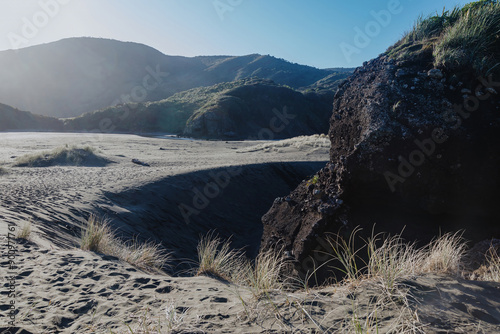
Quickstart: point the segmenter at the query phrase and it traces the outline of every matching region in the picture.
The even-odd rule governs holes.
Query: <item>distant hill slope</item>
[[[328,130],[328,125],[334,93],[329,90],[321,90],[317,92],[301,93],[290,88],[279,85],[269,80],[251,78],[205,87],[197,88],[182,92],[160,101],[154,102],[124,104],[85,114],[78,117],[65,120],[65,130],[70,131],[122,132],[167,132],[202,138],[213,138],[244,139],[248,138],[275,139],[307,134],[324,133]]]
[[[59,131],[63,130],[63,123],[60,119],[32,114],[31,112],[23,111],[19,110],[7,105],[0,103],[0,131],[13,130],[31,130],[54,131]]]
[[[254,76],[266,79],[271,79],[277,83],[295,88],[306,87],[334,73],[333,69],[326,70],[295,64],[269,56],[264,56],[256,54],[238,57],[226,56],[204,56],[191,58],[176,56],[168,56],[148,46],[135,43],[93,38],[71,38],[52,43],[35,46],[14,51],[10,50],[0,52],[0,101],[39,114],[58,117],[72,117],[120,103],[154,101],[162,100],[176,93],[193,88],[238,80]]]

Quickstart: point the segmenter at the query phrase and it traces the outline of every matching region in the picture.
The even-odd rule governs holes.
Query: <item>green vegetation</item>
[[[64,119],[66,130],[81,130],[105,132],[164,132],[177,134],[181,134],[184,130],[191,117],[195,114],[202,114],[207,106],[215,105],[220,97],[232,89],[243,86],[258,83],[264,81],[254,78],[250,78],[236,81],[218,84],[212,86],[195,88],[175,94],[168,98],[160,101],[152,102],[123,104],[84,114],[79,117]],[[105,124],[101,121],[106,118]]]
[[[82,231],[80,245],[81,249],[108,255],[115,256],[133,265],[144,269],[153,270],[160,270],[167,266],[170,258],[170,256],[163,251],[159,245],[151,242],[141,243],[135,238],[130,242],[124,242],[117,238],[109,225],[108,221],[97,218],[95,215],[91,215],[85,227]]]
[[[56,165],[64,165],[79,166],[83,165],[96,166],[101,166],[109,163],[109,161],[95,154],[95,149],[89,146],[81,148],[65,145],[67,146],[58,147],[51,151],[45,151],[40,153],[25,155],[17,158],[15,165],[17,167],[46,167]]]
[[[317,175],[314,175],[311,179],[307,181],[307,185],[309,186],[312,185],[316,185],[319,180],[319,175],[315,174]]]
[[[471,67],[477,75],[500,74],[500,3],[496,0],[481,0],[467,5],[462,8],[456,8],[450,11],[443,11],[441,15],[436,15],[418,19],[413,28],[398,42],[387,50],[386,54],[396,59],[404,60],[412,58],[418,59],[432,54],[434,61],[434,66],[454,70],[463,70]]]
[[[278,139],[307,134],[326,132],[331,111],[332,91],[318,88],[318,92],[303,93],[277,84],[269,80],[250,78],[231,82],[222,83],[207,87],[201,87],[178,93],[164,100],[153,102],[124,104],[85,114],[78,117],[64,120],[66,131],[155,133],[153,132],[180,134],[194,137],[211,138],[231,137],[242,139],[252,137],[257,138],[260,130],[268,128],[271,120],[277,112],[290,114],[293,121],[303,123],[299,131],[294,125],[272,134]]]
[[[23,111],[17,109],[7,105],[0,103],[0,131],[15,130],[26,130],[61,131],[63,128],[63,122],[60,120],[55,118],[32,114],[31,112]]]

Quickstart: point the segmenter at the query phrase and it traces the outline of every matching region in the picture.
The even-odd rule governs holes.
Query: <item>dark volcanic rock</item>
[[[426,242],[443,231],[465,229],[465,238],[476,241],[500,236],[500,227],[498,223],[500,139],[499,98],[490,88],[500,91],[500,78],[477,78],[466,72],[454,74],[441,69],[442,79],[432,67],[432,55],[428,53],[415,60],[396,63],[385,56],[370,61],[356,71],[337,91],[330,123],[331,161],[314,179],[304,182],[289,195],[290,201],[277,201],[263,218],[264,230],[261,248],[266,249],[280,245],[296,257],[298,270],[303,273],[327,260],[328,247],[324,238],[329,232],[349,235],[354,227],[360,226],[369,234],[376,223],[376,230],[394,234],[402,231],[406,239]],[[467,88],[474,93],[465,95],[454,87]],[[327,270],[324,265],[318,273],[325,278]]]

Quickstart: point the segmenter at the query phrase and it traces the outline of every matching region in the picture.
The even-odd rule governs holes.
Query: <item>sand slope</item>
[[[335,333],[350,323],[353,310],[361,314],[367,314],[373,311],[374,298],[380,294],[375,285],[366,284],[355,290],[331,287],[303,292],[272,296],[273,307],[270,300],[253,301],[249,291],[244,288],[206,277],[174,277],[143,272],[115,258],[77,250],[54,250],[44,249],[29,243],[19,245],[19,293],[17,297],[20,311],[19,324],[25,329],[33,333],[102,333],[106,332],[127,333],[127,329],[123,322],[128,321],[133,329],[140,328],[141,321],[148,319],[151,328],[157,326],[159,318],[164,326],[164,333],[168,333],[165,309],[175,309],[178,320],[172,323],[175,332],[200,333],[302,333],[322,329],[327,333]],[[500,328],[500,283],[474,282],[435,275],[426,275],[407,282],[416,298],[415,308],[420,319],[431,324],[422,328],[425,333],[497,333]],[[379,329],[382,334],[397,325],[400,308],[395,304],[378,313]],[[298,310],[299,303],[309,316]],[[242,299],[247,303],[243,307]]]
[[[352,325],[353,314],[376,316],[380,334],[412,321],[414,314],[401,314],[400,304],[393,303],[373,314],[374,304],[380,292],[375,284],[367,283],[355,289],[332,287],[299,292],[286,292],[255,300],[247,288],[206,277],[188,277],[199,234],[215,228],[222,234],[235,234],[234,243],[239,246],[259,240],[258,224],[246,216],[258,216],[260,208],[268,208],[274,196],[283,196],[303,177],[311,173],[328,158],[328,147],[303,144],[250,142],[213,142],[170,140],[125,135],[41,134],[22,133],[18,134],[1,134],[0,165],[9,172],[0,176],[1,195],[0,200],[0,269],[1,285],[0,327],[7,324],[8,301],[7,260],[7,234],[9,224],[21,225],[31,218],[33,226],[32,242],[19,241],[17,248],[16,288],[17,324],[28,333],[110,333],[129,333],[124,321],[140,333],[139,326],[146,318],[151,330],[161,321],[163,333],[173,332],[242,333],[297,333],[312,332],[337,333]],[[413,306],[422,321],[429,324],[421,329],[428,333],[500,333],[500,283],[474,282],[434,275],[427,275],[406,281],[415,297]],[[113,257],[78,250],[80,228],[91,212],[107,215],[120,234],[129,237],[138,233],[152,239],[158,237],[177,260],[169,274],[147,273]],[[65,144],[95,147],[99,154],[114,162],[104,167],[60,166],[37,168],[13,167],[16,156],[50,150]],[[176,205],[191,202],[193,187],[201,189],[213,179],[210,171],[228,171],[230,166],[244,166],[199,215],[193,215],[190,225],[183,221]],[[135,158],[151,165],[147,168],[131,162]],[[279,194],[265,192],[271,183]],[[183,277],[171,275],[184,269]],[[169,323],[167,313],[172,316]]]

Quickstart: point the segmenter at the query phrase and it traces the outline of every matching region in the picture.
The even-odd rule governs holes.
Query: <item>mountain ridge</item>
[[[4,79],[0,84],[0,102],[41,115],[61,118],[78,116],[84,113],[100,109],[121,103],[134,102],[158,101],[185,90],[253,77],[272,80],[279,84],[298,89],[307,87],[332,74],[334,71],[295,64],[270,56],[255,54],[243,56],[200,56],[194,57],[170,56],[144,44],[96,38],[71,38],[16,50],[0,51],[0,76]]]

